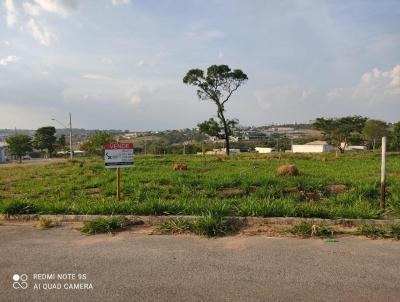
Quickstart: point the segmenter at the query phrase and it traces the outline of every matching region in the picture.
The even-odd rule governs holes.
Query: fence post
[[[386,186],[386,137],[382,137],[382,145],[381,150],[382,150],[381,169],[381,192],[380,207],[381,209],[385,209]]]

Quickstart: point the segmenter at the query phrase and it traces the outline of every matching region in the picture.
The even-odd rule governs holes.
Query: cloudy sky
[[[0,128],[34,128],[50,124],[52,116],[66,123],[68,111],[72,111],[74,127],[110,129],[152,130],[192,127],[216,113],[212,103],[197,100],[194,87],[185,87],[181,80],[189,68],[205,68],[212,64],[227,64],[233,68],[241,68],[250,79],[232,98],[227,107],[229,117],[238,118],[243,125],[260,125],[283,122],[304,122],[319,116],[337,116],[359,114],[388,121],[400,121],[400,0],[319,1],[215,0],[0,0],[0,124]]]

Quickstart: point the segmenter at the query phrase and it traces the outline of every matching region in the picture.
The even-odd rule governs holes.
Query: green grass
[[[219,216],[216,216],[212,214],[208,214],[203,216],[197,217],[193,220],[181,219],[172,219],[158,225],[157,224],[157,228],[161,233],[166,234],[195,233],[193,234],[209,237],[219,237],[231,234],[236,230],[235,226],[231,222],[224,218]]]
[[[400,237],[400,224],[393,224],[386,226],[379,226],[368,224],[363,224],[358,227],[356,232],[355,233],[356,235],[360,235],[365,236],[371,238],[393,238],[399,241]]]
[[[82,228],[81,227],[81,232],[92,235],[102,233],[114,233],[128,227],[130,223],[129,220],[124,217],[116,216],[115,217],[103,218],[98,219],[91,221],[85,221]]]
[[[250,154],[235,156],[219,161],[215,161],[216,156],[198,156],[194,155],[178,156],[136,156],[133,169],[122,169],[122,200],[118,201],[115,197],[115,171],[104,168],[102,158],[81,159],[44,165],[16,165],[12,167],[0,166],[0,213],[11,215],[39,213],[44,214],[163,215],[194,215],[199,216],[210,213],[216,216],[282,216],[336,218],[382,218],[383,213],[379,208],[379,193],[380,161],[379,154],[365,153],[361,154],[347,153],[336,159],[334,154],[315,155],[303,154],[283,154],[280,161],[277,155],[270,154],[262,155]],[[400,158],[398,154],[389,154],[387,158],[388,208],[389,214],[400,218]],[[279,176],[276,172],[278,166],[287,163],[295,164],[300,169],[300,175],[296,177]],[[345,184],[348,190],[337,194],[329,194],[325,187],[331,184]],[[172,165],[177,162],[185,162],[188,166],[188,171],[172,171]],[[319,196],[318,200],[314,200],[312,196]]]
[[[41,217],[36,225],[37,228],[40,229],[48,229],[56,226],[56,223],[50,219]]]
[[[296,224],[289,229],[289,232],[295,235],[305,237],[317,236],[318,237],[331,237],[338,233],[338,231],[331,227],[330,226],[314,224],[305,222],[301,222],[297,224]]]

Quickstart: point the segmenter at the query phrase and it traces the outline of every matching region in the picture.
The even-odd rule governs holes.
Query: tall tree
[[[22,162],[22,156],[26,155],[27,152],[31,152],[32,150],[32,142],[31,137],[30,137],[26,135],[15,135],[6,138],[8,152],[12,155],[17,156],[19,160],[19,162]]]
[[[52,126],[47,126],[45,127],[41,127],[36,130],[34,135],[33,146],[38,149],[42,151],[47,150],[49,157],[51,157],[54,151],[57,138],[55,137],[56,129]]]
[[[221,122],[219,122],[212,118],[208,120],[198,124],[199,132],[210,136],[219,138],[220,139],[225,139],[224,124]],[[228,130],[229,136],[233,135],[233,131],[236,127],[238,125],[238,121],[237,119],[233,119],[231,120],[227,119]]]
[[[392,146],[394,150],[400,151],[400,122],[398,122],[394,124],[394,126],[392,136]]]
[[[60,150],[65,150],[66,148],[66,136],[67,135],[63,134],[58,138],[57,143],[57,148]]]
[[[225,116],[226,111],[225,109],[225,105],[235,91],[244,83],[248,80],[248,76],[239,69],[232,70],[226,65],[212,65],[207,69],[207,73],[206,75],[202,69],[190,69],[182,80],[185,84],[197,87],[197,95],[200,100],[211,100],[217,107],[217,116],[222,124],[223,126],[224,135],[226,150],[226,154],[229,155],[230,143],[229,137],[230,137],[229,121]]]
[[[336,145],[337,149],[342,153],[343,153],[352,135],[361,133],[364,127],[367,118],[360,116],[347,116],[349,117],[335,118],[317,118],[313,124],[314,128],[321,131],[325,136],[331,143]]]
[[[103,131],[96,131],[94,134],[89,137],[87,141],[86,141],[81,145],[81,149],[87,152],[92,154],[96,154],[102,156],[103,154],[103,145],[107,143],[111,143],[115,142],[115,140],[111,134],[107,132]]]
[[[368,120],[367,120],[363,129],[362,133],[369,146],[373,146],[372,147],[374,151],[376,147],[376,145],[380,145],[381,138],[384,136],[388,136],[389,132],[388,131],[388,126],[386,122],[379,120],[370,119]]]

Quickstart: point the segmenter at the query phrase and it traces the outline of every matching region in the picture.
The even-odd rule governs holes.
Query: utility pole
[[[72,139],[72,123],[71,112],[69,112],[69,118],[70,134],[69,132],[70,136],[69,138],[70,142],[70,159],[73,159],[73,154]]]
[[[382,137],[382,150],[381,169],[381,192],[380,207],[381,209],[385,209],[386,186],[386,137]]]
[[[54,118],[51,119],[54,121],[55,121],[67,130],[69,128],[69,135],[70,153],[70,159],[73,159],[73,154],[72,137],[72,121],[71,112],[69,112],[69,126],[68,128],[68,124],[66,125],[58,120]]]

